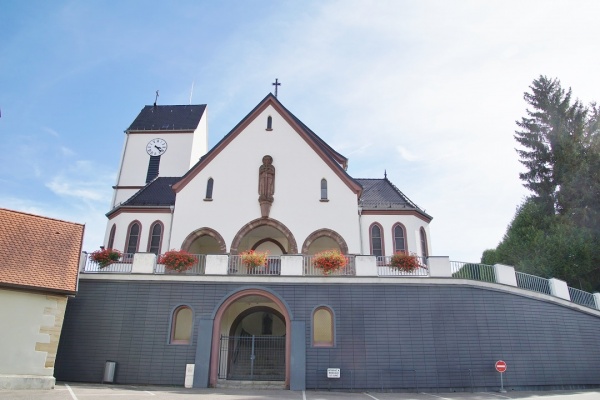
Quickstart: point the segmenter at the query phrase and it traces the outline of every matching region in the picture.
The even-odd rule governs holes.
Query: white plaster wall
[[[36,375],[53,376],[53,368],[45,368],[47,352],[35,351],[37,342],[44,343],[50,343],[50,335],[40,333],[40,326],[50,326],[54,325],[55,316],[43,315],[46,307],[57,308],[56,301],[48,300],[45,295],[1,289],[0,294],[0,318],[2,328],[0,332],[0,375],[6,374],[11,375]]]
[[[334,230],[344,238],[351,253],[359,252],[357,197],[350,189],[298,134],[281,117],[273,108],[269,107],[252,122],[185,187],[177,194],[171,247],[179,248],[188,234],[201,227],[209,227],[218,231],[226,241],[228,251],[237,232],[248,222],[261,217],[258,195],[258,173],[264,155],[271,155],[276,172],[274,200],[269,216],[283,223],[294,234],[299,252],[305,239],[315,230],[326,228]],[[213,201],[204,202],[207,179],[214,178]],[[320,183],[323,178],[327,179],[329,202],[320,202]],[[268,115],[273,118],[273,131],[265,131]]]
[[[208,107],[206,107],[198,126],[193,135],[193,139],[191,149],[191,154],[188,169],[197,163],[201,156],[203,156],[208,150],[208,130],[207,121]]]
[[[397,223],[403,224],[406,229],[407,249],[409,253],[414,253],[421,257],[420,228],[423,227],[426,233],[429,255],[434,255],[431,244],[431,240],[428,223],[417,217],[412,215],[362,215],[362,231],[364,254],[370,254],[370,240],[369,229],[372,223],[377,222],[383,227],[384,255],[388,256],[393,255],[393,235],[392,228]]]
[[[139,212],[135,213],[122,213],[108,221],[103,245],[107,247],[110,231],[113,224],[116,224],[115,238],[113,248],[123,252],[126,244],[128,227],[133,220],[139,220],[141,227],[138,251],[143,252],[147,251],[148,242],[150,238],[150,229],[153,223],[158,220],[162,222],[164,227],[161,251],[160,253],[164,253],[172,248],[168,248],[169,234],[172,216],[171,213],[144,213]]]

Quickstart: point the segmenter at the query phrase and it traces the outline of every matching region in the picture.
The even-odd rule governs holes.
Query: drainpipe
[[[168,243],[167,250],[171,249],[171,238],[173,226],[174,214],[174,210],[175,206],[171,204],[170,209],[171,216],[170,220],[169,235],[167,243]]]
[[[363,255],[364,255],[363,245],[362,226],[362,205],[359,204],[358,209],[358,217],[359,229],[360,249],[360,254]]]

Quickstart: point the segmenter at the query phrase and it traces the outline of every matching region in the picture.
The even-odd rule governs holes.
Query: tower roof
[[[133,122],[126,131],[169,131],[192,130],[196,129],[206,109],[206,104],[200,105],[169,105],[145,106]]]
[[[360,199],[360,203],[364,211],[379,212],[404,211],[414,211],[429,221],[433,218],[427,214],[398,189],[395,185],[390,182],[387,178],[381,179],[355,179],[363,188]]]

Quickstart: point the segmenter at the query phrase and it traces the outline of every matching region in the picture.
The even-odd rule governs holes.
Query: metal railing
[[[585,291],[570,287],[568,287],[570,297],[571,301],[577,304],[596,309],[596,305],[594,295]]]
[[[332,272],[328,274],[324,274],[323,270],[315,266],[314,259],[314,255],[304,255],[303,258],[303,266],[304,276],[356,276],[355,260],[355,256],[345,256],[347,263],[345,267],[339,270]]]
[[[281,260],[280,256],[267,256],[267,260],[265,265],[252,268],[249,268],[243,264],[241,255],[229,255],[229,262],[228,275],[248,275],[271,276],[276,276],[280,275],[281,269]]]
[[[516,271],[515,272],[517,282],[517,286],[521,288],[546,294],[551,295],[551,291],[550,287],[549,280],[544,278]]]
[[[419,265],[417,268],[411,271],[405,271],[391,265],[391,260],[392,256],[377,256],[377,264],[378,276],[397,276],[416,277],[429,276],[429,271],[426,258],[422,257],[416,256],[415,257]]]
[[[154,274],[174,274],[197,275],[202,275],[205,273],[206,263],[206,254],[191,254],[197,260],[192,267],[188,270],[181,272],[174,271],[170,271],[166,269],[164,264],[159,264],[157,263],[154,269]],[[158,261],[162,255],[157,256],[157,261]]]
[[[491,265],[472,263],[454,261],[450,261],[452,277],[454,278],[475,280],[496,283],[497,281],[494,267]]]
[[[87,258],[82,272],[89,273],[131,273],[133,259],[134,253],[123,253],[119,260],[112,263],[104,267],[102,267],[96,262],[91,259],[91,254],[87,255]]]

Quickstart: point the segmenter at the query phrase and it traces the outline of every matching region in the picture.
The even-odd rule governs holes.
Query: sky
[[[126,130],[144,105],[152,104],[159,89],[158,104],[208,104],[209,147],[213,146],[271,91],[276,77],[280,83],[278,100],[341,154],[349,158],[349,174],[356,178],[383,178],[384,174],[407,196],[434,218],[430,225],[431,255],[449,256],[451,260],[479,262],[483,250],[497,246],[521,201],[529,194],[517,176],[523,170],[516,153],[515,122],[525,115],[527,107],[522,95],[540,74],[557,79],[585,104],[600,100],[599,1],[429,1],[371,1],[359,0],[277,1],[273,0],[221,1],[42,1],[0,0],[0,207],[23,211],[85,224],[84,250],[92,251],[102,244]]]

